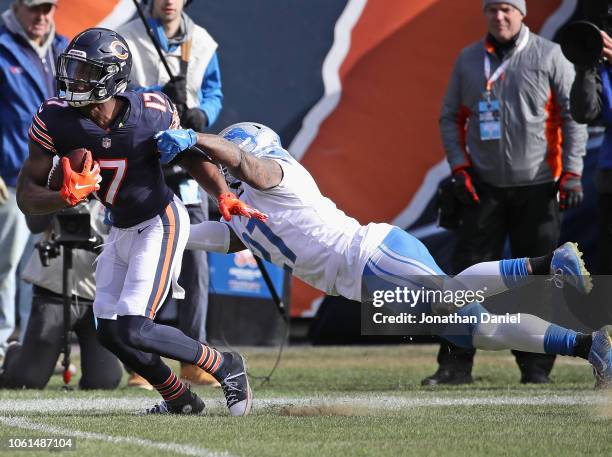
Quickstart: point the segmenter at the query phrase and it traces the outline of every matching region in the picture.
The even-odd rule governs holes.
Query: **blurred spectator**
[[[15,188],[18,174],[23,162],[28,155],[28,130],[32,117],[42,102],[55,94],[55,64],[57,57],[67,43],[65,38],[55,33],[54,16],[57,0],[15,0],[9,9],[2,14],[4,24],[0,29],[0,123],[0,223],[0,279],[0,356],[4,355],[8,339],[15,327],[16,269],[30,235],[23,215],[18,208],[15,199]]]
[[[604,45],[601,64],[588,68],[576,67],[576,78],[572,86],[570,98],[572,116],[578,123],[603,124],[606,129],[604,141],[599,151],[599,156],[595,182],[598,194],[599,216],[599,263],[596,273],[603,275],[612,275],[612,129],[608,128],[612,125],[612,68],[610,64],[612,60],[612,40],[605,32],[601,32]]]
[[[216,52],[217,44],[205,29],[195,24],[183,10],[184,0],[149,0],[148,23],[173,75],[171,81],[141,20],[137,19],[120,28],[119,32],[127,41],[133,56],[131,83],[137,91],[161,90],[173,100],[179,112],[182,127],[204,131],[214,123],[218,116],[222,106],[221,76]],[[208,307],[208,267],[206,253],[202,251],[184,251],[179,283],[186,291],[186,298],[178,302],[178,328],[190,337],[202,342],[206,341],[206,318]],[[187,207],[192,225],[208,219],[208,200],[201,197],[199,186],[178,164],[171,164],[165,168],[166,181]],[[214,378],[196,366],[183,364],[180,376],[193,384],[208,385],[219,385]],[[131,386],[138,386],[146,381],[134,373],[128,382]],[[164,305],[174,299],[169,296]]]
[[[49,266],[44,267],[36,250],[29,260],[23,274],[23,278],[34,285],[32,312],[23,344],[15,343],[9,345],[0,378],[0,387],[11,388],[45,388],[53,372],[64,343],[63,299],[62,295],[63,261],[62,255],[49,259]],[[97,341],[93,310],[93,300],[95,293],[95,252],[75,248],[73,252],[71,321],[70,325],[79,340],[82,375],[78,385],[82,389],[114,389],[119,385],[122,375],[122,370],[118,359]],[[34,233],[45,231],[44,241],[50,238],[52,216],[28,216],[28,225]],[[91,225],[98,234],[108,230],[103,223],[103,206],[93,199],[88,205],[91,215]]]
[[[572,121],[569,110],[569,94],[574,75],[572,67],[562,54],[559,46],[530,32],[523,20],[527,11],[525,0],[484,0],[483,4],[488,33],[484,39],[465,48],[456,61],[441,112],[440,125],[443,144],[452,170],[454,191],[461,204],[461,223],[457,231],[458,238],[452,267],[455,274],[473,264],[502,257],[506,238],[509,237],[512,258],[546,256],[557,247],[560,234],[560,210],[578,206],[582,199],[581,176],[587,136],[586,129]],[[439,368],[435,374],[422,380],[424,385],[470,383],[475,349],[461,349],[443,342],[438,355]],[[521,383],[547,383],[555,356],[513,351],[521,371]]]

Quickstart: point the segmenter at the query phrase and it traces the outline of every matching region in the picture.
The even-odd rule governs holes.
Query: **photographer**
[[[598,203],[600,211],[599,236],[599,251],[600,259],[597,273],[604,275],[612,274],[612,129],[608,128],[612,125],[612,38],[604,31],[600,31],[603,42],[603,50],[599,62],[595,62],[590,66],[576,65],[576,77],[572,86],[570,97],[571,112],[574,119],[579,123],[602,124],[606,129],[604,140],[599,151],[599,156],[595,181],[598,197]]]
[[[40,253],[35,252],[30,259],[23,273],[23,279],[33,284],[33,293],[32,311],[23,345],[15,343],[8,348],[0,377],[0,386],[6,388],[45,388],[52,374],[63,345],[64,326],[62,286],[63,272],[63,258],[59,251],[59,243],[53,241],[53,216],[27,216],[28,227],[35,233],[45,232],[38,246]],[[114,389],[119,385],[122,375],[122,370],[117,358],[97,341],[92,305],[95,292],[94,269],[95,253],[85,249],[73,249],[71,318],[70,327],[77,335],[81,352],[81,364],[82,376],[79,382],[80,389]],[[79,208],[84,212],[89,211],[91,227],[99,234],[104,231],[102,205],[94,200]]]

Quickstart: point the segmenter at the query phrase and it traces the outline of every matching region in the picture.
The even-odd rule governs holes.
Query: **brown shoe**
[[[193,385],[198,385],[216,387],[220,387],[220,383],[210,374],[206,372],[197,366],[189,364],[181,364],[181,380],[187,381]]]
[[[136,373],[132,373],[128,379],[127,384],[128,387],[134,387],[139,388],[150,391],[154,390],[153,386],[144,378]]]

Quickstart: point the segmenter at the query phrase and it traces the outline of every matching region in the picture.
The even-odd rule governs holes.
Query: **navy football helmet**
[[[57,73],[57,93],[58,97],[67,101],[73,106],[83,106],[88,104],[105,102],[113,96],[125,90],[128,84],[132,61],[132,57],[127,42],[116,32],[108,29],[100,28],[90,28],[77,35],[70,43],[66,49],[58,58]]]

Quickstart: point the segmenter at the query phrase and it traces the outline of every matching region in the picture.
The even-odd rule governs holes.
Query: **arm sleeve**
[[[217,53],[215,51],[206,69],[203,79],[201,89],[201,95],[200,108],[206,115],[208,119],[208,127],[210,127],[217,119],[222,108],[223,95],[222,91],[221,76]]]
[[[461,73],[460,69],[461,61],[461,55],[455,63],[449,84],[443,101],[439,124],[442,142],[447,156],[447,159],[452,171],[470,164],[469,156],[466,147],[466,136],[468,120],[471,113],[469,109],[462,104],[461,85]]]
[[[230,229],[227,224],[215,221],[206,221],[198,224],[192,224],[190,230],[190,234],[187,242],[186,249],[193,250],[203,250],[211,252],[227,253],[229,249],[230,239]]]
[[[555,97],[559,107],[559,113],[561,118],[563,139],[562,148],[562,166],[564,172],[570,172],[581,175],[583,167],[583,157],[586,152],[587,135],[588,135],[586,126],[580,125],[573,120],[570,110],[570,93],[575,74],[573,67],[564,57],[559,46],[555,46],[552,58],[551,84],[552,96]]]
[[[571,88],[570,99],[571,114],[575,121],[583,124],[592,123],[598,120],[602,110],[602,83],[596,67],[591,68],[576,68],[576,76]]]

